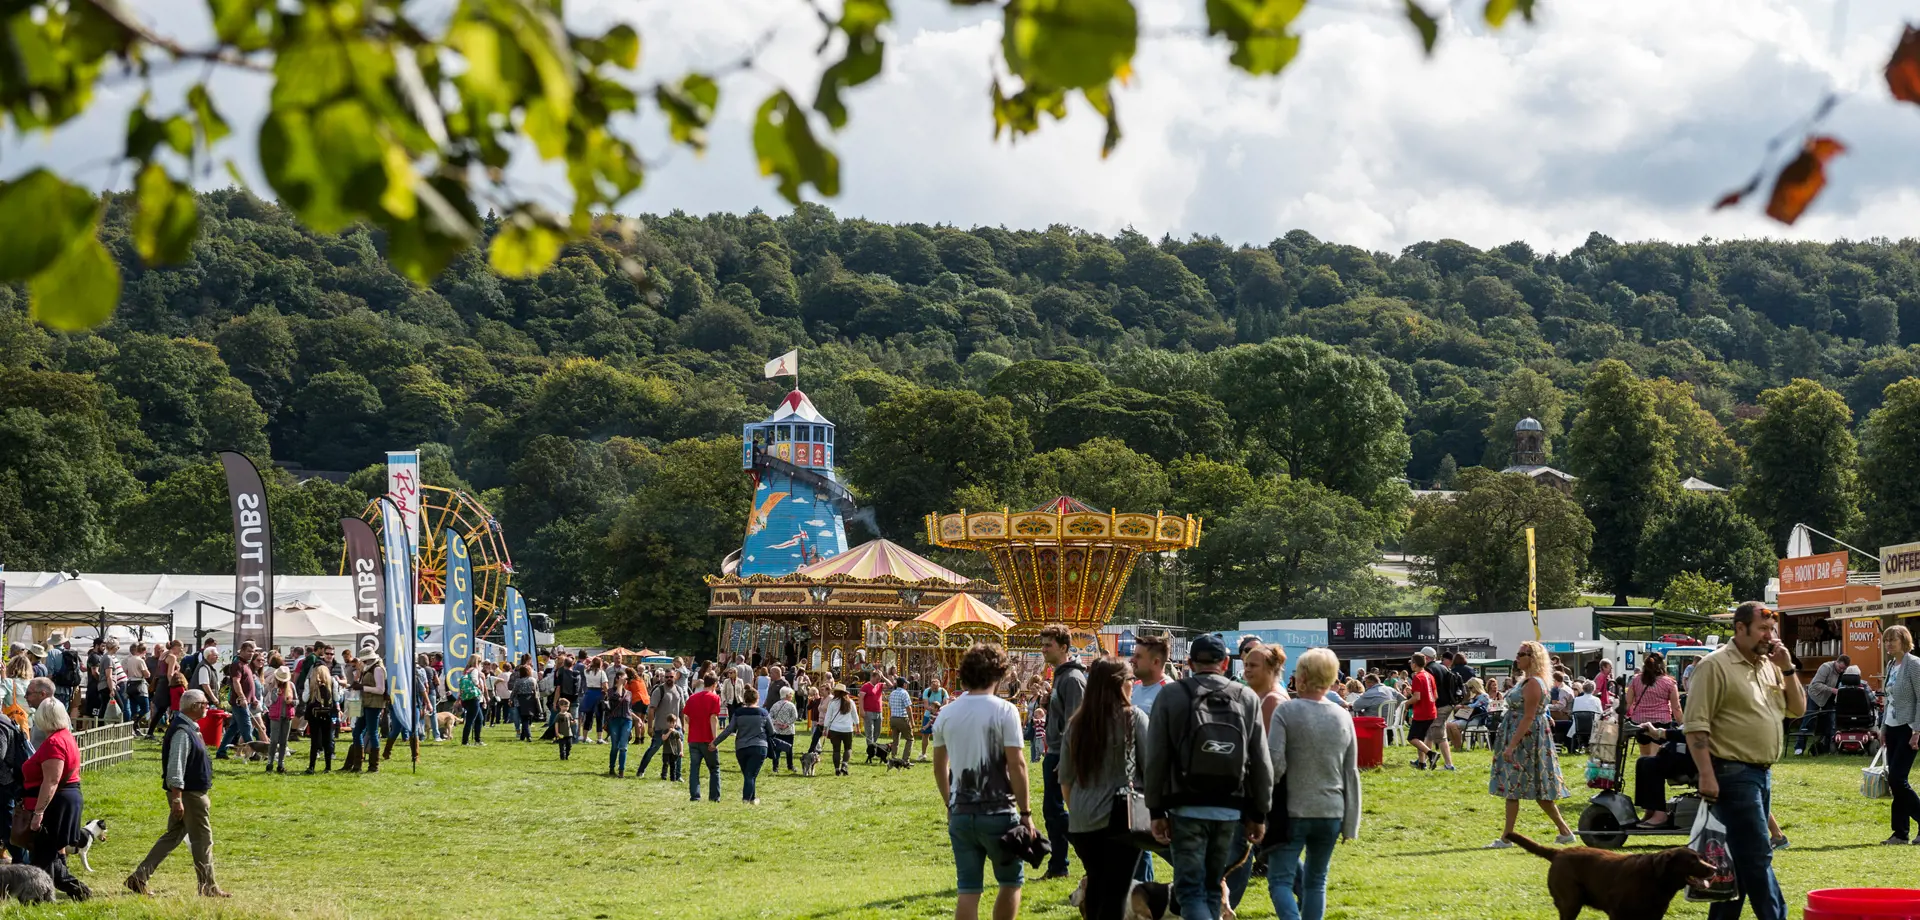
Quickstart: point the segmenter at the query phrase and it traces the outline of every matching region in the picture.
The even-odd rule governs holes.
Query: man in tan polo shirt
[[[1735,610],[1733,641],[1700,661],[1689,685],[1683,730],[1699,775],[1699,792],[1725,826],[1742,898],[1713,904],[1708,920],[1737,920],[1743,901],[1750,900],[1757,920],[1787,920],[1787,907],[1771,867],[1771,846],[1767,823],[1770,810],[1770,766],[1780,758],[1784,744],[1784,718],[1803,716],[1806,702],[1798,676],[1788,669],[1790,660],[1786,647],[1777,640],[1778,614],[1757,602],[1745,602]]]

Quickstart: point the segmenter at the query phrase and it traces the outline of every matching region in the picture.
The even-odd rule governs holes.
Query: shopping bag
[[[1734,900],[1741,895],[1735,874],[1725,826],[1714,813],[1716,805],[1702,801],[1693,826],[1689,845],[1703,860],[1714,866],[1714,873],[1700,887],[1688,887],[1687,900],[1712,902]]]
[[[1886,751],[1883,746],[1875,755],[1869,766],[1862,768],[1862,775],[1860,783],[1860,792],[1862,796],[1871,799],[1891,797],[1891,789],[1887,776]]]

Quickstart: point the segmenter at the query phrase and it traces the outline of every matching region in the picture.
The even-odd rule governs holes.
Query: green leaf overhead
[[[18,228],[33,228],[37,232],[19,233],[0,249],[0,279],[15,281],[25,280],[45,270],[72,248],[76,240],[92,232],[98,205],[96,198],[86,190],[63,181],[43,167],[0,185],[0,225]]]
[[[1300,39],[1288,30],[1305,6],[1307,0],[1206,0],[1209,33],[1227,38],[1234,48],[1230,62],[1251,74],[1262,75],[1278,74],[1298,54]]]
[[[1137,12],[1130,0],[1014,0],[1005,6],[1002,48],[1009,70],[1031,85],[1072,89],[1103,86],[1115,78],[1126,79],[1138,40]]]
[[[120,294],[120,272],[110,254],[93,234],[94,228],[90,223],[53,262],[30,280],[31,314],[34,319],[54,329],[73,332],[82,331],[106,321],[112,314]]]
[[[719,87],[712,78],[704,74],[691,73],[674,82],[662,84],[656,91],[655,102],[667,116],[671,135],[676,142],[693,147],[697,151],[704,151],[707,138],[707,126],[713,117],[719,96]]]
[[[139,174],[135,189],[137,208],[132,224],[136,248],[147,264],[167,264],[182,261],[190,255],[193,240],[197,234],[199,221],[198,200],[191,189],[173,180],[159,164],[151,163]]]
[[[757,114],[753,131],[753,144],[762,175],[777,177],[780,193],[791,202],[799,203],[801,186],[811,183],[821,194],[831,196],[839,192],[839,162],[837,156],[814,137],[805,112],[788,93],[780,91],[767,98]]]
[[[880,74],[883,66],[884,45],[876,30],[891,19],[891,11],[886,0],[852,0],[845,4],[836,31],[844,35],[846,44],[844,56],[823,72],[814,108],[826,117],[830,125],[836,130],[845,126],[848,116],[841,94],[844,89],[868,82]]]
[[[1438,24],[1434,17],[1429,13],[1415,0],[1405,0],[1406,15],[1419,34],[1424,51],[1431,57],[1438,36]]]

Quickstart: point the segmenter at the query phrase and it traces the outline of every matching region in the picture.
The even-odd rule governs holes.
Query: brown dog
[[[1657,920],[1665,916],[1672,899],[1680,890],[1712,875],[1715,868],[1692,849],[1677,847],[1647,854],[1621,854],[1588,847],[1554,848],[1543,846],[1515,832],[1505,837],[1522,848],[1551,862],[1547,885],[1561,920],[1576,920],[1583,906],[1591,906],[1605,913],[1610,920]]]

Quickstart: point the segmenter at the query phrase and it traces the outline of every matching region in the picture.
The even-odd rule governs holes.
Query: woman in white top
[[[835,684],[833,690],[833,696],[822,705],[822,721],[826,727],[831,746],[835,775],[848,775],[849,771],[853,735],[858,723],[858,705],[850,696],[844,684]]]
[[[122,664],[125,680],[124,686],[125,718],[137,725],[145,719],[149,709],[149,688],[150,676],[145,643],[134,643]]]
[[[17,711],[19,718],[14,720],[26,731],[25,723],[30,720],[31,710],[26,701],[26,689],[32,677],[32,661],[23,651],[7,662],[4,681],[0,681],[0,712],[6,712],[11,719]]]
[[[509,681],[510,677],[509,670],[505,665],[493,668],[491,679],[491,711],[489,720],[491,724],[503,724],[507,721],[506,717],[507,703],[510,698]]]

